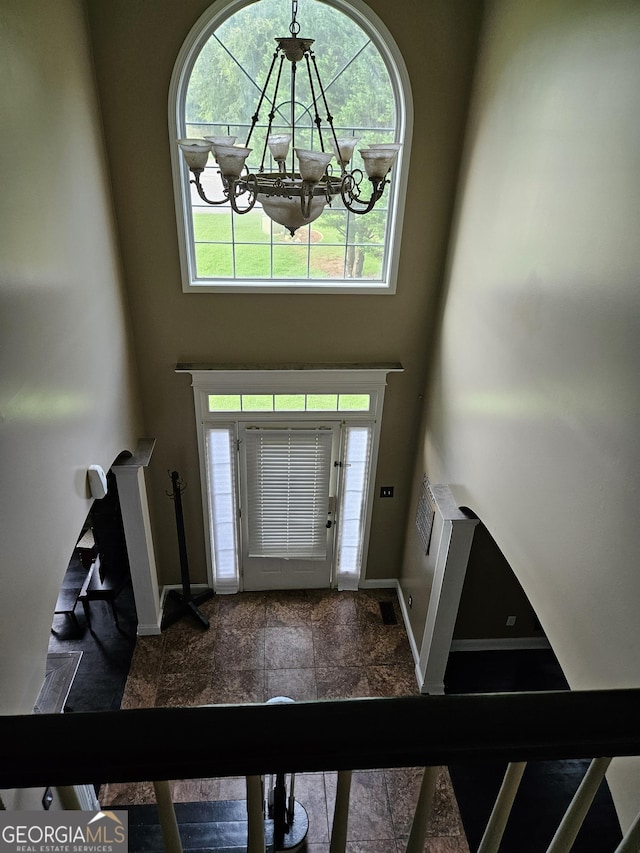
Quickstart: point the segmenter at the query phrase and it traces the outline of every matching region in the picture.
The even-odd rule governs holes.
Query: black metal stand
[[[170,600],[174,605],[169,612],[164,612],[161,626],[163,630],[184,616],[189,614],[205,630],[209,628],[209,621],[206,616],[199,611],[198,605],[214,596],[213,589],[208,589],[194,596],[191,592],[181,498],[181,494],[185,490],[177,471],[173,471],[170,475],[173,489],[169,496],[174,500],[182,583],[182,594],[175,590],[170,590],[167,596],[167,604]]]

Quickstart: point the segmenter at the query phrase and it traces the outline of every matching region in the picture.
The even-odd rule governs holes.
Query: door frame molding
[[[365,578],[367,560],[384,397],[388,374],[405,370],[401,363],[341,364],[232,365],[181,363],[176,366],[176,373],[187,373],[191,375],[194,398],[194,407],[200,464],[200,473],[208,580],[215,590],[215,577],[210,533],[206,468],[206,432],[207,426],[255,419],[294,422],[335,418],[345,422],[369,423],[373,425],[370,474],[367,499],[367,511],[360,578]],[[246,394],[283,393],[366,393],[370,394],[370,411],[306,412],[209,412],[208,395],[232,393]]]

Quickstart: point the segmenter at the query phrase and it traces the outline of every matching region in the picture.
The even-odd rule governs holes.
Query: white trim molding
[[[551,645],[546,637],[520,637],[516,638],[485,638],[463,639],[454,639],[451,644],[451,652],[492,651],[517,650],[540,649],[551,649]]]
[[[375,478],[385,391],[388,374],[405,370],[399,362],[365,364],[277,364],[273,365],[178,363],[175,372],[191,374],[200,461],[202,500],[205,530],[210,531],[206,435],[208,429],[222,423],[254,421],[299,423],[328,418],[329,413],[317,411],[269,412],[258,411],[242,412],[212,412],[209,408],[209,395],[225,394],[336,393],[370,394],[369,411],[331,411],[330,417],[348,424],[367,424],[372,426],[371,459],[367,489],[367,506],[362,539],[362,563],[359,579],[354,576],[354,588],[366,574],[366,556],[368,551],[375,485]],[[241,589],[241,574],[240,570],[233,589],[219,590],[217,586],[211,535],[207,535],[205,541],[209,585],[217,591],[235,592]]]

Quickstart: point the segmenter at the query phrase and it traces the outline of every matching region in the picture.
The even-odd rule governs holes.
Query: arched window
[[[211,206],[202,201],[190,180],[191,175],[179,154],[175,139],[234,135],[244,145],[271,64],[276,37],[288,36],[292,10],[287,0],[234,0],[214,4],[200,19],[186,39],[175,66],[169,97],[169,118],[173,171],[184,291],[197,292],[394,292],[408,163],[412,113],[408,78],[402,58],[385,27],[360,0],[300,0],[297,15],[301,36],[315,39],[313,48],[337,137],[353,136],[361,140],[354,153],[353,166],[364,170],[358,147],[399,141],[403,145],[381,200],[365,216],[348,212],[338,195],[315,222],[298,229],[293,235],[266,216],[258,202],[250,213],[239,215],[227,205]],[[312,108],[313,97],[305,75],[298,71],[295,95],[296,146],[317,150],[320,146]],[[248,166],[251,172],[259,167],[271,106],[267,102],[252,133]],[[288,81],[280,89],[270,133],[286,132],[290,121]],[[218,167],[211,155],[201,179],[209,197],[222,198]]]

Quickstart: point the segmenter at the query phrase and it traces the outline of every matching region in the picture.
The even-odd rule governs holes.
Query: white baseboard
[[[141,624],[139,623],[137,627],[137,636],[153,636],[161,634],[161,616],[158,623]]]
[[[395,586],[397,595],[403,619],[404,624],[411,650],[415,665],[416,676],[419,686],[422,687],[422,675],[419,669],[419,664],[420,652],[415,641],[406,604],[401,593],[400,583],[396,579]]]
[[[363,589],[376,589],[387,588],[397,590],[398,588],[398,580],[394,578],[390,579],[365,579],[359,581],[358,588]]]
[[[551,649],[550,643],[546,637],[524,637],[520,638],[497,638],[475,639],[467,639],[453,640],[451,646],[451,652],[462,651],[488,651],[511,650],[540,649]]]

